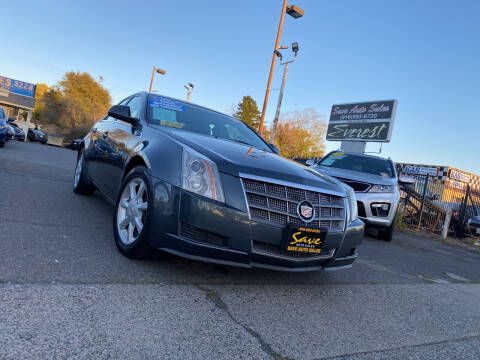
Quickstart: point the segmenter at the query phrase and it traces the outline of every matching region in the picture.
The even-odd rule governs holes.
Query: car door
[[[115,199],[120,188],[122,180],[123,171],[130,156],[133,150],[141,140],[139,131],[128,122],[117,119],[112,121],[111,127],[107,134],[103,135],[108,151],[108,155],[106,159],[105,170],[105,178],[109,194]],[[126,105],[130,107],[130,116],[139,119],[142,106],[142,97],[137,95],[128,100]]]

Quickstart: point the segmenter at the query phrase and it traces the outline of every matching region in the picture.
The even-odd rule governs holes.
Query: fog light
[[[388,216],[389,211],[390,207],[390,204],[386,203],[372,203],[371,206],[371,211],[373,216],[384,217]]]

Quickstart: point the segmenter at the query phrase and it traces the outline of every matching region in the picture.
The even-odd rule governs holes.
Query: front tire
[[[85,153],[83,148],[79,153],[75,169],[74,178],[73,189],[75,193],[83,195],[89,195],[93,194],[95,190],[95,186],[88,181],[86,174],[85,157]]]
[[[116,201],[113,222],[113,227],[115,242],[117,247],[121,253],[127,257],[139,259],[150,257],[156,251],[148,242],[150,225],[153,209],[153,195],[150,172],[145,166],[138,166],[131,171],[126,177],[123,182]]]

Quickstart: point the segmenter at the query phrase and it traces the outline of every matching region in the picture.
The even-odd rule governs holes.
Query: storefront
[[[34,126],[30,122],[35,105],[35,98],[34,98],[36,87],[34,84],[21,81],[2,76],[0,76],[0,105],[5,111],[7,115],[7,118],[13,118],[18,124],[18,125],[24,129],[26,135],[28,128],[32,128]]]
[[[429,175],[430,180],[443,185],[437,194],[442,202],[460,202],[464,199],[468,187],[470,187],[471,196],[477,196],[476,194],[480,192],[480,176],[462,170],[447,166],[440,166],[419,164],[401,163],[397,163],[397,169],[405,175],[414,177],[419,176],[423,177]]]

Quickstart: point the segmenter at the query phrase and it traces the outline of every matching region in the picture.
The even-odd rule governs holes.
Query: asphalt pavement
[[[73,194],[72,183],[76,152],[51,146],[9,141],[0,152],[0,359],[112,358],[135,359],[273,359],[480,359],[480,253],[418,236],[396,232],[391,244],[368,236],[359,249],[360,256],[351,269],[333,272],[286,273],[255,269],[251,270],[196,262],[169,255],[145,261],[130,260],[122,256],[115,247],[112,232],[113,208],[97,193],[89,197]]]

